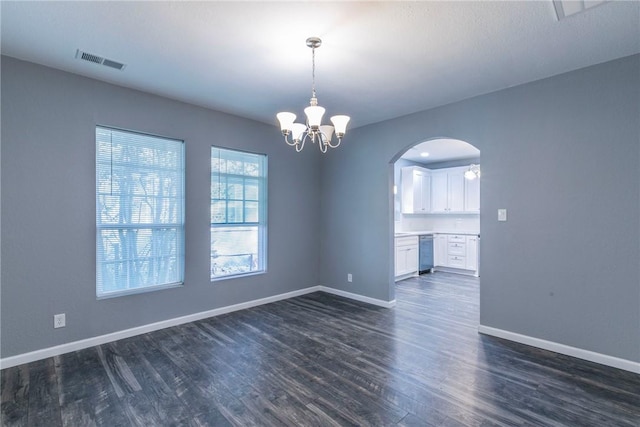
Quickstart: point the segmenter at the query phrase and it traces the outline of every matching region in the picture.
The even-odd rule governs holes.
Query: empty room
[[[4,1],[0,1],[0,426],[553,426],[640,426],[640,2],[568,0],[510,1],[293,1]]]

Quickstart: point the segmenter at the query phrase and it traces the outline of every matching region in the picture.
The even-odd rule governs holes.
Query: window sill
[[[211,283],[220,282],[221,282],[232,279],[243,278],[247,277],[252,276],[262,275],[266,273],[266,270],[262,270],[258,271],[255,271],[246,273],[230,275],[213,278],[210,279]]]
[[[184,287],[184,282],[178,282],[162,285],[152,286],[111,292],[101,295],[97,295],[95,299],[100,300],[109,299],[119,297],[144,293],[157,291],[174,288],[180,287]]]

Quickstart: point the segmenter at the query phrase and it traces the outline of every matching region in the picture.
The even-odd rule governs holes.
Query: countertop
[[[415,231],[399,232],[395,232],[395,237],[412,236],[416,236],[432,234],[448,234],[471,235],[479,236],[479,231],[475,230],[463,229],[436,229],[434,230],[425,230]]]

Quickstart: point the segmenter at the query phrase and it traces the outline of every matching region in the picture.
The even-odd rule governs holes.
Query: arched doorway
[[[395,295],[395,282],[405,279],[439,271],[479,277],[480,267],[479,256],[480,234],[480,151],[469,142],[450,138],[432,138],[413,145],[398,153],[391,162],[393,171],[392,202],[393,221],[390,232],[393,243],[393,279],[390,284],[390,296]]]

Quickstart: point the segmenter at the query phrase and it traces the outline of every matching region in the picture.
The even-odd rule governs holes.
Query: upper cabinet
[[[465,200],[464,204],[466,212],[473,212],[480,213],[480,177],[472,180],[466,179],[464,180],[465,190],[464,192],[465,196]]]
[[[432,170],[414,166],[402,168],[402,213],[406,214],[427,213],[448,214],[479,213],[480,203],[479,193],[480,187],[478,178],[471,180],[465,178],[464,174],[468,167],[461,167]]]
[[[465,186],[464,169],[456,168],[451,168],[432,171],[432,213],[457,213],[465,211]]]
[[[430,171],[424,168],[412,166],[413,167],[406,167],[401,169],[402,189],[402,213],[408,214],[421,213],[429,213],[431,209],[431,180]]]

